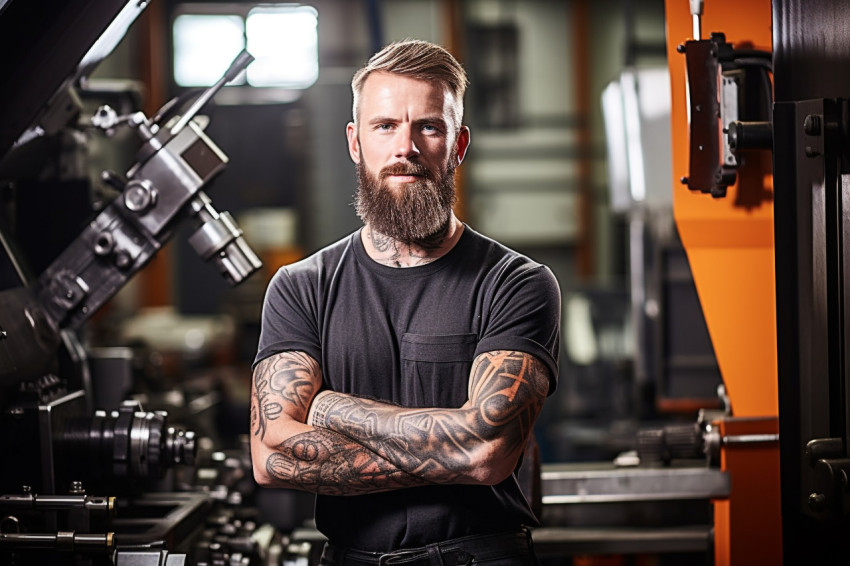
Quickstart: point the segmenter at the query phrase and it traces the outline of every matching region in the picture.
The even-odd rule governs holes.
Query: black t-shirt
[[[417,267],[395,268],[380,264],[368,257],[358,231],[302,261],[281,268],[271,280],[264,302],[260,340],[256,362],[281,351],[304,351],[321,364],[325,388],[413,407],[459,408],[468,399],[468,379],[475,356],[492,350],[517,350],[537,356],[551,372],[550,394],[555,388],[558,372],[560,293],[556,279],[548,268],[466,227],[454,248],[436,261]],[[464,535],[503,531],[537,523],[514,476],[495,486],[452,485],[419,487],[361,496],[317,496],[316,525],[335,544],[377,551],[419,546]]]

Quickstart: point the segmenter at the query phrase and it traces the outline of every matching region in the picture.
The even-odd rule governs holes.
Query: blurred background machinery
[[[83,330],[87,322],[144,267],[184,222],[192,225],[190,244],[232,285],[239,284],[262,266],[229,213],[216,211],[204,190],[229,159],[203,131],[207,122],[198,114],[223,85],[233,80],[253,59],[243,51],[214,86],[174,101],[149,118],[137,108],[114,109],[105,103],[91,113],[82,100],[133,101],[133,91],[88,89],[89,74],[112,51],[145,7],[147,2],[71,2],[58,7],[49,3],[12,1],[0,5],[0,21],[5,49],[20,55],[4,58],[0,145],[3,206],[0,254],[0,451],[4,456],[0,475],[0,561],[6,564],[184,564],[188,555],[193,563],[261,563],[276,543],[242,500],[252,489],[247,448],[229,454],[215,446],[203,428],[197,432],[186,424],[203,424],[191,415],[203,410],[204,399],[185,387],[174,412],[165,410],[167,404],[149,394],[145,407],[129,394],[139,391],[151,363],[140,350],[88,349]],[[104,170],[92,179],[88,151],[91,138],[121,136],[123,130],[137,137],[135,161],[120,173]]]

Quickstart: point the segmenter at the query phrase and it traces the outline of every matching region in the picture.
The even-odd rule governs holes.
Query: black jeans
[[[369,552],[351,548],[337,546],[329,542],[324,546],[320,566],[453,566],[483,564],[490,566],[537,566],[537,561],[532,546],[530,534],[527,530],[515,532],[464,537],[427,545],[423,547],[397,550],[387,553]]]

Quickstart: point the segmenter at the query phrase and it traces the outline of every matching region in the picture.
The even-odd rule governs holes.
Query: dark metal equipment
[[[835,71],[846,66],[848,55],[848,35],[845,23],[850,16],[850,6],[839,0],[775,0],[772,7],[773,17],[775,89],[774,146],[775,222],[783,541],[785,564],[846,564],[850,559],[846,536],[850,529],[850,384],[848,308],[850,276],[850,226],[848,222],[850,207],[850,81],[846,73]]]
[[[274,534],[259,542],[255,511],[241,504],[250,463],[245,446],[229,457],[163,410],[147,410],[137,399],[102,407],[95,386],[111,379],[92,364],[83,337],[86,323],[156,254],[184,223],[194,226],[189,241],[203,261],[210,262],[231,286],[239,284],[262,267],[230,213],[217,211],[205,191],[229,159],[203,131],[207,120],[198,112],[254,59],[244,51],[217,83],[208,89],[173,101],[150,118],[135,108],[118,108],[88,80],[93,69],[112,52],[147,5],[146,1],[75,0],[58,4],[44,0],[8,0],[0,3],[0,46],[5,54],[0,65],[0,317],[0,564],[77,564],[158,565],[232,563],[259,563]],[[82,171],[89,167],[87,150],[91,140],[133,139],[137,151],[133,164],[122,175],[105,170],[98,182],[102,197],[97,204]],[[132,371],[128,362],[114,377],[123,381]],[[107,99],[94,112],[86,106],[101,95]]]
[[[741,156],[748,150],[772,150],[778,381],[778,434],[743,434],[738,440],[756,444],[778,441],[781,490],[782,552],[783,564],[845,564],[850,562],[850,551],[844,539],[850,530],[850,394],[848,283],[850,271],[850,84],[847,74],[836,71],[846,64],[848,53],[847,21],[850,16],[850,6],[840,0],[775,0],[771,3],[772,37],[772,62],[753,52],[745,58],[762,70],[752,82],[766,84],[766,72],[773,72],[773,103],[761,105],[770,112],[730,118],[725,97],[731,48],[719,33],[704,41],[688,41],[679,49],[687,58],[690,122],[690,174],[682,183],[717,197],[724,195],[736,169],[726,159]],[[764,102],[769,92],[747,98]]]
[[[260,268],[261,262],[243,239],[242,232],[228,213],[219,214],[201,188],[223,169],[228,159],[193,119],[201,106],[195,104],[185,113],[164,124],[149,120],[141,112],[125,117],[113,116],[109,107],[102,107],[93,118],[96,125],[106,131],[125,123],[135,129],[143,141],[136,163],[128,172],[126,183],[110,172],[105,175],[120,193],[47,268],[27,289],[34,295],[26,312],[10,308],[3,316],[3,327],[11,330],[31,327],[30,317],[45,322],[38,331],[42,340],[53,345],[50,334],[60,328],[77,329],[143,267],[172,235],[175,223],[187,216],[195,221],[198,228],[189,240],[202,258],[213,262],[231,284],[238,284]],[[29,348],[11,349],[4,340],[0,345],[5,363],[0,378],[19,379],[44,356],[42,351],[32,352]],[[225,76],[198,99],[202,103],[242,71],[254,58],[244,51],[235,61]],[[24,293],[16,288],[10,291],[18,301]]]
[[[749,149],[770,149],[772,141],[769,114],[772,100],[770,79],[771,65],[771,53],[734,46],[726,41],[723,33],[712,33],[709,39],[688,41],[677,48],[686,58],[690,125],[690,174],[680,181],[689,188],[718,197],[726,196],[726,188],[736,181],[737,170],[741,165],[742,151]]]

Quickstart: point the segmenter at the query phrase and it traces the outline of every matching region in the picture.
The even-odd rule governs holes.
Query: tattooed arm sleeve
[[[322,379],[320,367],[313,358],[301,352],[285,352],[268,357],[258,363],[254,371],[251,406],[251,447],[254,475],[259,485],[297,489],[315,493],[338,495],[355,495],[428,484],[429,482],[401,470],[372,451],[351,439],[327,429],[317,429],[304,423],[310,403],[321,386]]]
[[[516,466],[547,394],[549,385],[549,372],[545,365],[534,356],[522,352],[494,351],[477,356],[471,371],[468,401],[458,409],[405,408],[334,392],[323,392],[314,399],[307,421],[316,427],[340,433],[380,455],[400,469],[425,480],[437,483],[460,483],[493,485],[507,478]]]

